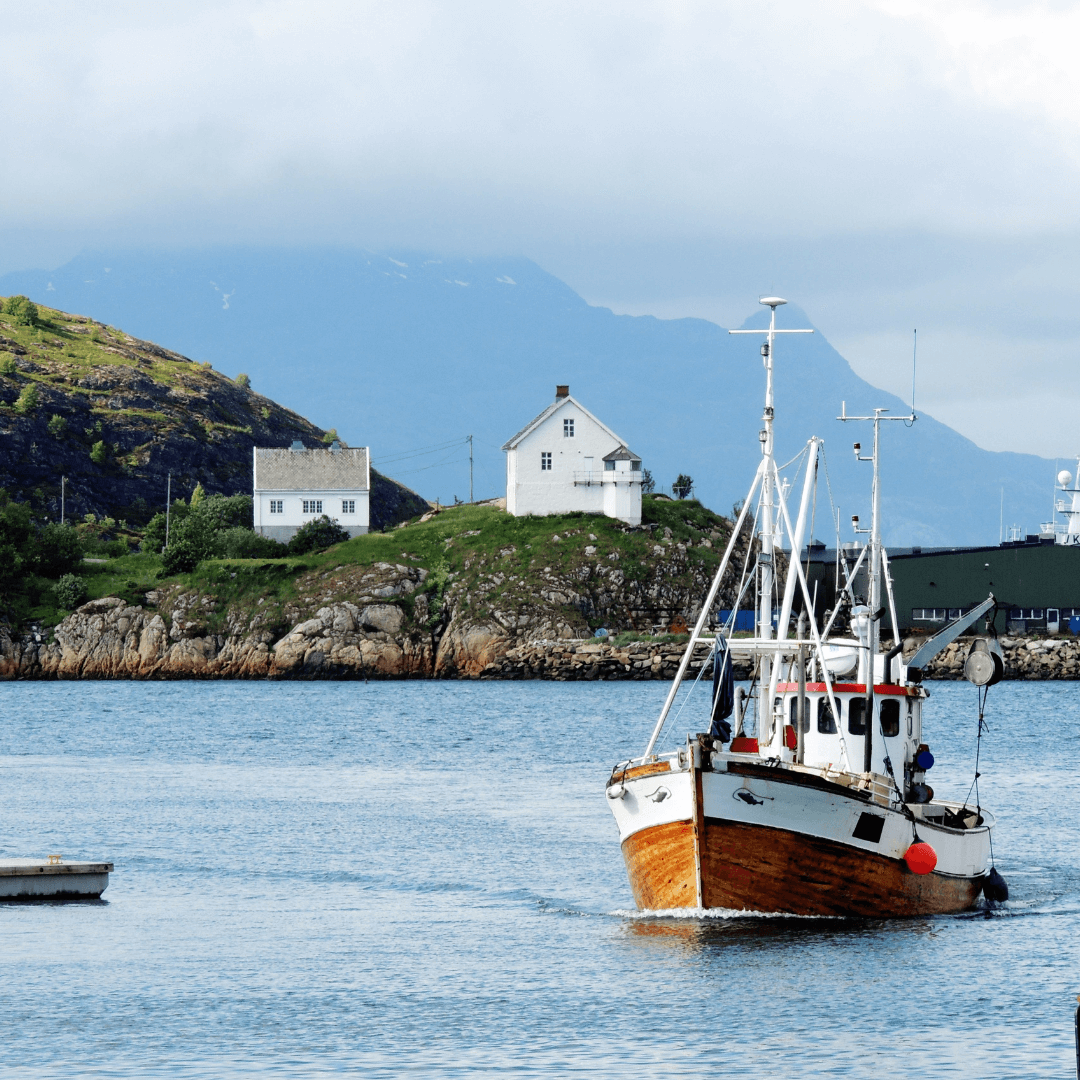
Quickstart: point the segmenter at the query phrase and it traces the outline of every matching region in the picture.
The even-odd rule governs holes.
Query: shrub
[[[270,558],[282,558],[289,552],[287,546],[271,538],[262,536],[251,529],[238,526],[224,530],[215,535],[212,546],[213,555],[218,558],[245,559]]]
[[[54,413],[51,417],[47,425],[47,429],[50,435],[58,440],[62,439],[66,434],[68,425],[66,418],[59,414]]]
[[[324,433],[321,440],[323,443],[328,445],[335,441],[340,441],[337,433],[336,428],[331,428]]]
[[[251,383],[250,377],[244,373],[239,373],[236,377],[235,381],[237,385],[245,389],[250,389]]]
[[[37,325],[39,318],[38,307],[24,295],[17,295],[9,298],[4,305],[4,312],[10,316],[16,324],[32,326]]]
[[[350,534],[335,521],[325,514],[306,523],[297,532],[289,543],[288,549],[291,554],[302,554],[313,551],[321,551],[343,541],[350,539]]]
[[[49,523],[42,528],[37,537],[37,549],[35,561],[37,573],[49,578],[56,578],[70,574],[79,564],[83,556],[82,546],[78,534],[74,528],[56,523]]]
[[[93,444],[90,453],[90,458],[95,464],[102,465],[107,461],[107,451],[105,441],[99,440]]]
[[[11,354],[5,354],[0,357],[0,375],[8,377],[13,377],[17,372],[17,365],[15,357]]]
[[[78,607],[85,599],[87,595],[87,588],[84,579],[72,573],[67,573],[60,578],[54,588],[57,601],[60,607],[67,610],[72,610]]]
[[[269,407],[263,406],[260,411],[261,416],[265,420],[269,420],[271,413]]]
[[[25,385],[15,405],[15,409],[22,414],[27,414],[32,412],[37,408],[40,403],[40,395],[35,383],[32,382]]]

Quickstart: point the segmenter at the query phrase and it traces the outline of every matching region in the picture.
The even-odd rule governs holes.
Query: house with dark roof
[[[641,523],[642,461],[621,438],[569,394],[568,385],[558,385],[554,401],[501,448],[507,453],[507,511],[515,516],[552,514],[579,511],[604,514],[634,525]]]
[[[334,520],[353,536],[365,534],[369,528],[370,458],[369,447],[348,448],[335,441],[329,448],[308,449],[298,440],[289,448],[255,448],[253,468],[254,482],[254,528],[257,533],[287,543],[304,523],[324,515]]]

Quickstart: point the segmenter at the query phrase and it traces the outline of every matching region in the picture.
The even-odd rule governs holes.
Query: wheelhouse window
[[[819,733],[832,734],[837,733],[837,727],[831,703],[827,695],[823,695],[817,701],[817,729]]]
[[[278,514],[283,513],[283,500],[270,500],[269,511],[272,514]]]
[[[551,471],[552,467],[552,452],[541,452],[541,471]]]
[[[880,718],[882,734],[886,737],[894,737],[899,734],[900,722],[900,701],[895,698],[886,698],[881,701],[880,710]]]
[[[322,500],[310,500],[306,499],[302,500],[303,514],[322,514]]]
[[[575,422],[574,419],[563,419],[563,433],[565,438],[573,438],[575,434],[574,427]]]
[[[342,500],[342,513],[348,515],[355,514],[355,500]]]
[[[848,730],[850,734],[864,736],[866,732],[866,723],[865,719],[866,709],[866,699],[861,697],[850,699],[848,705]]]
[[[789,714],[790,718],[790,724],[797,732],[798,728],[798,707],[799,701],[797,693],[790,698]],[[811,711],[811,702],[809,698],[804,698],[803,722],[802,729],[804,733],[809,730]]]

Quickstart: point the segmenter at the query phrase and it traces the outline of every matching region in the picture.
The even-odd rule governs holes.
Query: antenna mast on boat
[[[885,416],[887,409],[875,408],[873,416],[850,416],[846,414],[846,402],[842,402],[842,415],[836,419],[843,421],[872,421],[874,426],[873,454],[869,458],[861,454],[861,443],[854,443],[854,451],[858,461],[872,461],[873,467],[871,514],[871,526],[869,530],[859,528],[859,519],[855,515],[852,520],[855,533],[869,533],[870,566],[869,571],[869,624],[867,628],[867,659],[865,675],[866,695],[866,726],[864,760],[864,771],[870,772],[872,759],[872,727],[875,659],[879,653],[880,621],[883,614],[881,599],[881,583],[882,551],[880,525],[879,448],[880,421],[885,420],[897,420],[910,424],[918,420],[914,411],[905,416]],[[898,633],[898,628],[893,626],[894,633]]]
[[[766,390],[762,429],[759,434],[764,462],[760,509],[761,535],[761,548],[759,556],[760,578],[758,625],[758,637],[767,640],[772,638],[773,595],[775,575],[774,559],[776,526],[774,491],[772,478],[774,470],[774,383],[773,353],[774,339],[777,334],[813,333],[813,329],[776,329],[776,308],[787,303],[785,299],[773,296],[759,298],[759,303],[770,308],[770,322],[767,330],[729,330],[729,334],[766,334],[766,340],[760,348],[766,372]],[[760,685],[769,686],[772,660],[764,654],[761,661]],[[798,558],[798,552],[793,552],[793,558]]]

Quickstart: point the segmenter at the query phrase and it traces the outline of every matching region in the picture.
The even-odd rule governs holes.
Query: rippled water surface
[[[418,683],[69,683],[0,685],[0,856],[62,854],[116,862],[103,903],[0,905],[0,1074],[7,1076],[474,1075],[1049,1077],[1073,1076],[1072,1013],[1080,986],[1076,927],[1080,907],[1077,683],[1007,684],[991,689],[983,754],[982,800],[1000,816],[994,850],[1013,897],[1002,909],[953,917],[870,923],[766,918],[636,916],[603,786],[613,761],[640,751],[666,688],[664,684]],[[938,795],[964,797],[974,757],[975,690],[965,684],[937,684],[926,717]]]

